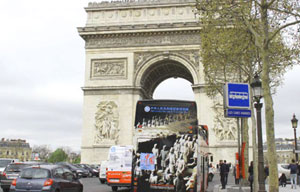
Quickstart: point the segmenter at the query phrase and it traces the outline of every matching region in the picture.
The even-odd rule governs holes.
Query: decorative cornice
[[[153,30],[153,32],[169,32],[197,30],[200,30],[200,27],[199,22],[175,22],[173,23],[169,23],[149,24],[142,24],[122,25],[101,26],[95,26],[79,27],[77,28],[80,35],[81,36],[92,34],[110,34],[114,33],[118,34],[123,33],[130,33],[145,32],[149,32],[149,30]]]
[[[172,6],[177,5],[190,4],[194,5],[196,4],[195,0],[116,0],[112,1],[108,1],[94,2],[89,3],[87,8],[86,9],[85,7],[86,11],[92,10],[107,9],[112,9],[121,8],[126,9],[136,7],[151,7],[160,6],[158,7],[167,6]]]
[[[125,86],[87,86],[80,88],[84,91],[84,95],[118,95],[121,93],[126,93],[130,94],[134,93],[135,94],[139,94],[143,96],[143,98],[148,98],[148,99],[152,98],[152,97],[148,95],[146,91],[141,87]]]
[[[155,32],[133,33],[129,33],[107,34],[97,34],[81,35],[86,41],[86,49],[101,48],[124,47],[136,47],[155,46],[159,46],[182,45],[200,45],[201,39],[199,33],[200,30],[183,30],[179,31],[159,31]]]

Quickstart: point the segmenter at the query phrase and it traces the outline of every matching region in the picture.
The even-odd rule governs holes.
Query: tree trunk
[[[277,159],[275,143],[274,124],[274,117],[273,100],[271,95],[270,80],[269,74],[270,72],[269,48],[269,35],[268,20],[268,16],[267,9],[268,11],[267,0],[262,0],[261,11],[262,33],[263,31],[261,42],[261,48],[262,66],[263,64],[261,77],[262,79],[262,84],[264,96],[265,108],[265,117],[267,140],[268,151],[267,156],[268,154],[269,170],[269,192],[278,192],[278,176]]]

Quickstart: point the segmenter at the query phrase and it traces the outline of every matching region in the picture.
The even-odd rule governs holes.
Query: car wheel
[[[88,177],[93,177],[92,173],[90,173],[89,172]]]
[[[105,180],[100,180],[101,184],[104,184],[105,182]]]
[[[58,189],[56,189],[55,192],[60,192],[60,190]]]
[[[114,191],[114,192],[118,190],[118,187],[116,186],[112,186],[112,191]]]

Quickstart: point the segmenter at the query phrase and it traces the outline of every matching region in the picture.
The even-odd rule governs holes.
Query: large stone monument
[[[199,123],[208,125],[209,129],[210,150],[214,155],[215,163],[220,159],[226,159],[233,163],[237,149],[237,128],[235,119],[224,119],[222,101],[219,97],[213,100],[207,97],[204,90],[205,85],[203,69],[200,56],[200,48],[201,40],[199,34],[201,28],[194,10],[195,0],[124,0],[119,1],[91,3],[85,9],[88,15],[86,26],[78,28],[79,34],[85,41],[86,58],[85,69],[85,81],[83,89],[84,95],[81,159],[83,163],[98,163],[107,158],[108,148],[112,145],[132,144],[136,102],[140,99],[151,99],[155,88],[164,80],[171,77],[181,77],[191,82],[197,103]]]

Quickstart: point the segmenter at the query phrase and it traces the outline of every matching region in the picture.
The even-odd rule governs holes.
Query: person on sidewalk
[[[269,167],[267,164],[264,169],[264,173],[265,175],[264,176],[265,184],[268,184],[269,168]]]
[[[252,160],[248,169],[249,176],[248,180],[250,183],[250,192],[254,191],[253,190],[253,162]]]
[[[297,181],[297,175],[298,165],[296,164],[294,159],[292,159],[292,163],[290,165],[289,163],[288,169],[290,169],[290,174],[291,186],[292,190],[293,188],[296,189]]]
[[[224,160],[224,163],[226,167],[225,176],[224,180],[225,178],[225,185],[227,185],[228,179],[228,175],[230,170],[230,166],[231,165],[227,164],[226,160]]]
[[[222,189],[225,189],[226,187],[225,176],[226,170],[227,172],[227,167],[225,163],[223,163],[222,159],[220,162],[219,168],[220,166],[220,175],[222,187]]]
[[[282,187],[286,187],[287,181],[287,180],[286,176],[283,172],[279,179],[279,183]]]
[[[298,161],[298,179],[299,183],[298,183],[300,187],[300,161]]]
[[[233,168],[233,174],[236,186],[237,185],[239,184],[239,178],[237,178],[237,172],[236,165],[234,165]]]

